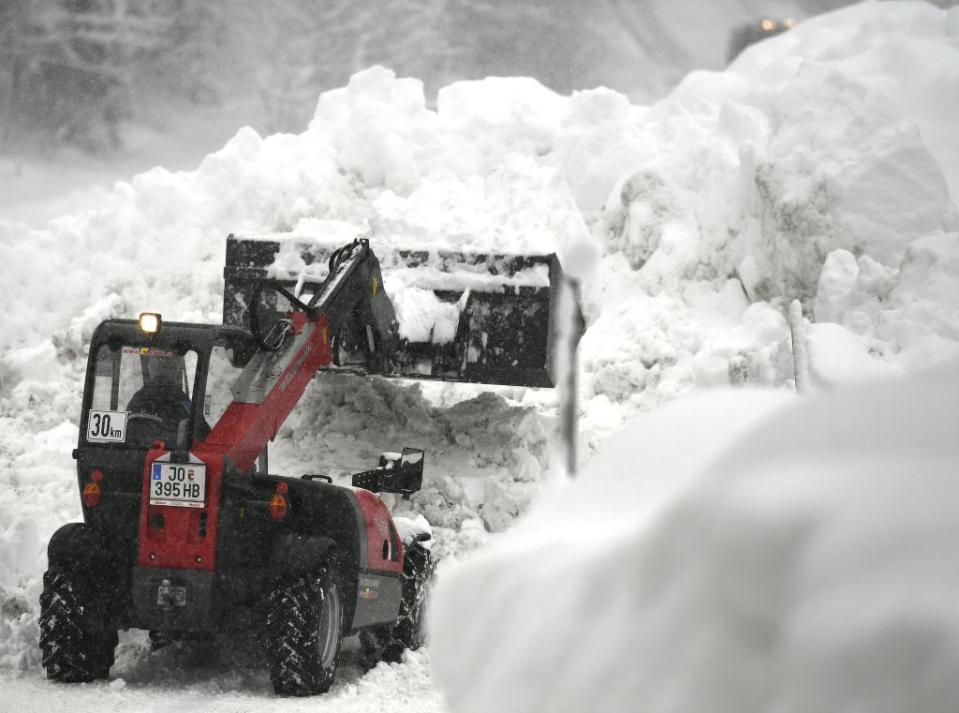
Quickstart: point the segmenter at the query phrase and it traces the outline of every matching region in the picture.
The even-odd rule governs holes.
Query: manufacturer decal
[[[122,353],[126,355],[146,356],[157,357],[173,357],[178,356],[176,352],[165,349],[154,347],[138,347],[124,346],[122,349]]]
[[[302,367],[313,350],[313,345],[311,341],[307,343],[296,359],[287,373],[279,383],[280,391],[285,391],[292,380]]]
[[[360,576],[358,579],[358,598],[366,600],[374,600],[378,598],[378,589],[381,581],[378,578],[366,576]]]

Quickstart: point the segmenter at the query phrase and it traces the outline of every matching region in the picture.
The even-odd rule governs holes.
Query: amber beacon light
[[[145,312],[140,314],[138,321],[139,328],[143,333],[150,334],[155,334],[159,332],[162,322],[161,315],[158,313]]]

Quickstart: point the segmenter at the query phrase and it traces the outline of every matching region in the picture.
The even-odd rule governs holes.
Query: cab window
[[[116,349],[101,344],[97,352],[91,406],[88,416],[86,438],[88,442],[119,443],[135,446],[147,446],[160,439],[170,447],[186,448],[190,446],[192,403],[198,354],[192,350],[182,352],[161,348],[124,345]]]

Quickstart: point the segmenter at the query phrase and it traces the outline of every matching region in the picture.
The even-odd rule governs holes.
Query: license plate
[[[205,465],[190,463],[186,464],[154,463],[152,467],[152,475],[150,485],[150,504],[154,505],[199,508],[204,507],[205,501],[206,472]]]

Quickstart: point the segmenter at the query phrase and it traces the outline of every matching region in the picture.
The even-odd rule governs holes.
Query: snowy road
[[[326,711],[432,713],[446,710],[441,695],[430,678],[428,652],[407,652],[402,664],[382,664],[364,675],[352,647],[347,645],[335,685],[327,695],[309,698],[278,698],[273,695],[265,668],[245,646],[237,653],[211,655],[202,646],[181,644],[151,653],[142,632],[122,634],[118,658],[108,681],[77,685],[60,685],[47,681],[43,671],[35,668],[19,676],[7,671],[0,673],[0,708],[1,712],[58,713],[65,711],[107,713],[168,713],[199,710],[211,713],[237,713],[273,711],[322,713]]]

